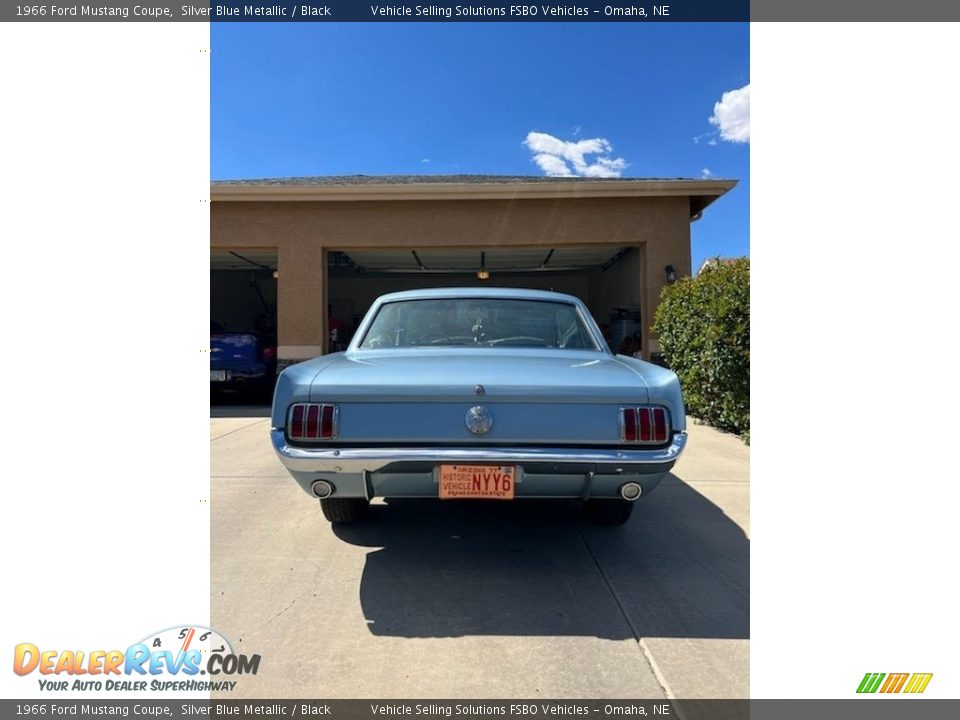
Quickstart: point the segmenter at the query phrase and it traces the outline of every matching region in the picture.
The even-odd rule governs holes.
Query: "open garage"
[[[613,349],[656,360],[658,346],[648,327],[663,285],[691,272],[690,223],[700,217],[707,206],[734,186],[732,181],[439,176],[357,177],[213,182],[211,189],[211,320],[230,331],[254,330],[275,335],[280,367],[344,347],[372,301],[383,293],[414,288],[487,285],[547,289],[574,294],[586,302]]]
[[[235,252],[227,250],[212,250],[210,261],[211,277],[211,325],[229,332],[256,330],[276,333],[277,281],[275,274],[277,255],[275,250],[255,250],[244,252]]]

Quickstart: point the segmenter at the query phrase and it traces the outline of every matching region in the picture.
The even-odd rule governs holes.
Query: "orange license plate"
[[[448,465],[441,465],[439,476],[439,498],[444,499],[472,499],[476,498],[510,500],[514,499],[516,475],[516,468],[512,466]]]

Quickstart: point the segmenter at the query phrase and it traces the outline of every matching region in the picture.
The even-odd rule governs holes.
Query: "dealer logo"
[[[259,654],[247,655],[235,652],[228,638],[207,626],[188,625],[168,628],[151,634],[121,650],[44,650],[32,643],[21,643],[15,646],[13,668],[16,675],[27,676],[37,672],[40,690],[56,691],[79,690],[110,690],[139,691],[154,690],[205,691],[234,689],[236,681],[225,678],[257,674],[261,658]]]

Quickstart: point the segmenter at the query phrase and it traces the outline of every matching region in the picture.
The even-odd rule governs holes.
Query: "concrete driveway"
[[[318,507],[288,476],[270,448],[266,408],[214,407],[211,422],[211,625],[232,639],[238,651],[262,656],[259,674],[243,678],[228,697],[293,698],[702,698],[747,697],[749,690],[749,450],[736,437],[691,424],[689,446],[671,476],[637,506],[628,525],[617,529],[583,525],[574,503],[539,502],[475,504],[432,501],[378,501],[371,521],[359,527],[333,530]]]

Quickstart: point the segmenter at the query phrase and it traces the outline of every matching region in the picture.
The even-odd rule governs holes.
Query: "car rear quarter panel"
[[[310,397],[310,389],[315,378],[327,367],[338,361],[342,357],[343,353],[332,353],[287,367],[279,374],[275,388],[271,419],[271,424],[274,429],[285,428],[287,408],[294,402],[307,402]]]
[[[670,370],[632,357],[619,355],[615,358],[624,365],[635,371],[647,385],[649,404],[665,406],[669,409],[674,432],[684,432],[686,427],[685,418],[685,409],[679,380],[676,374]]]

